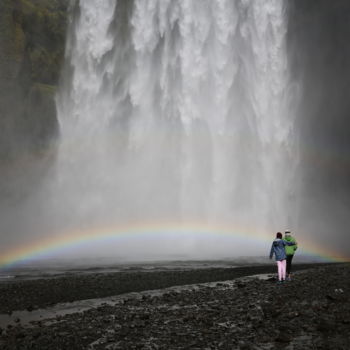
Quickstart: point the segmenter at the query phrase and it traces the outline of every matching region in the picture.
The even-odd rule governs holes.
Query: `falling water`
[[[285,2],[278,0],[255,1],[251,0],[133,0],[83,0],[74,5],[66,50],[66,65],[57,99],[57,105],[61,134],[56,170],[56,184],[52,187],[56,220],[72,226],[83,223],[101,225],[125,222],[173,221],[183,223],[197,221],[214,224],[231,223],[240,227],[247,225],[268,229],[283,228],[292,223],[289,216],[293,202],[291,187],[296,165],[294,150],[293,112],[290,107],[292,99],[286,49],[286,29]]]

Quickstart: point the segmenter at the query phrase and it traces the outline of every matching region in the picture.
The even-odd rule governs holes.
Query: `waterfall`
[[[286,28],[285,1],[277,0],[256,1],[252,0],[83,0],[72,6],[72,16],[67,42],[65,67],[57,99],[57,107],[60,126],[60,142],[55,171],[56,181],[53,191],[57,218],[73,225],[83,222],[98,225],[134,221],[140,222],[168,220],[174,222],[198,221],[215,224],[230,223],[267,229],[284,228],[292,223],[290,217],[293,199],[292,183],[296,168],[294,118],[291,103],[293,96],[290,84],[286,47]]]

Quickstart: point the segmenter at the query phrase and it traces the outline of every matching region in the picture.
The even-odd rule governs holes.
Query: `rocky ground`
[[[101,298],[131,292],[138,292],[148,290],[164,288],[172,286],[199,283],[230,280],[249,275],[267,273],[272,273],[276,271],[274,264],[267,265],[245,266],[230,268],[207,268],[187,270],[170,270],[147,272],[137,271],[139,270],[108,273],[70,274],[62,274],[54,277],[50,277],[28,280],[14,280],[7,283],[0,283],[0,314],[10,313],[16,310],[27,310],[31,311],[40,308],[44,308],[59,303],[95,298]],[[296,271],[315,266],[319,266],[319,264],[295,264],[294,268]]]
[[[137,293],[137,297],[132,296],[123,298],[111,305],[106,304],[99,307],[53,319],[34,322],[29,326],[22,325],[19,319],[17,325],[1,329],[0,342],[0,349],[178,349],[346,349],[350,349],[350,264],[323,266],[295,273],[293,281],[278,285],[274,279],[242,278],[234,281],[190,286],[184,289],[169,288],[160,293]]]

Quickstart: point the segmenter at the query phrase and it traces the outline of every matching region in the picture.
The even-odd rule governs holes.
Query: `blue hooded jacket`
[[[285,241],[282,239],[276,238],[273,242],[271,247],[270,256],[270,260],[273,256],[274,253],[276,261],[278,261],[285,260],[286,258],[285,246],[288,245],[288,246],[295,245],[295,242],[289,242]]]

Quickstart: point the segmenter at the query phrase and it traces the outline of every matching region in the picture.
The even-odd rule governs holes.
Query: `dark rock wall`
[[[300,103],[297,110],[297,121],[296,129],[300,136],[300,154],[301,184],[300,196],[304,197],[300,206],[301,212],[301,222],[311,221],[315,228],[319,223],[320,231],[329,231],[336,230],[346,235],[347,229],[348,214],[350,210],[350,199],[349,195],[350,185],[350,31],[350,3],[346,0],[289,0],[289,57],[294,79],[300,88]]]
[[[298,125],[301,131],[301,148],[303,152],[305,165],[311,170],[308,174],[320,185],[331,186],[333,190],[338,190],[339,186],[349,185],[350,119],[350,97],[349,93],[350,81],[350,3],[346,0],[307,0],[292,0],[289,24],[290,57],[296,81],[301,84],[302,90],[301,104],[299,108],[300,119]],[[323,175],[317,178],[313,177],[315,171]]]
[[[34,153],[43,149],[57,132],[58,128],[54,98],[55,89],[59,77],[64,54],[68,0],[1,0],[0,5],[0,158],[1,162],[11,161],[24,153]]]

